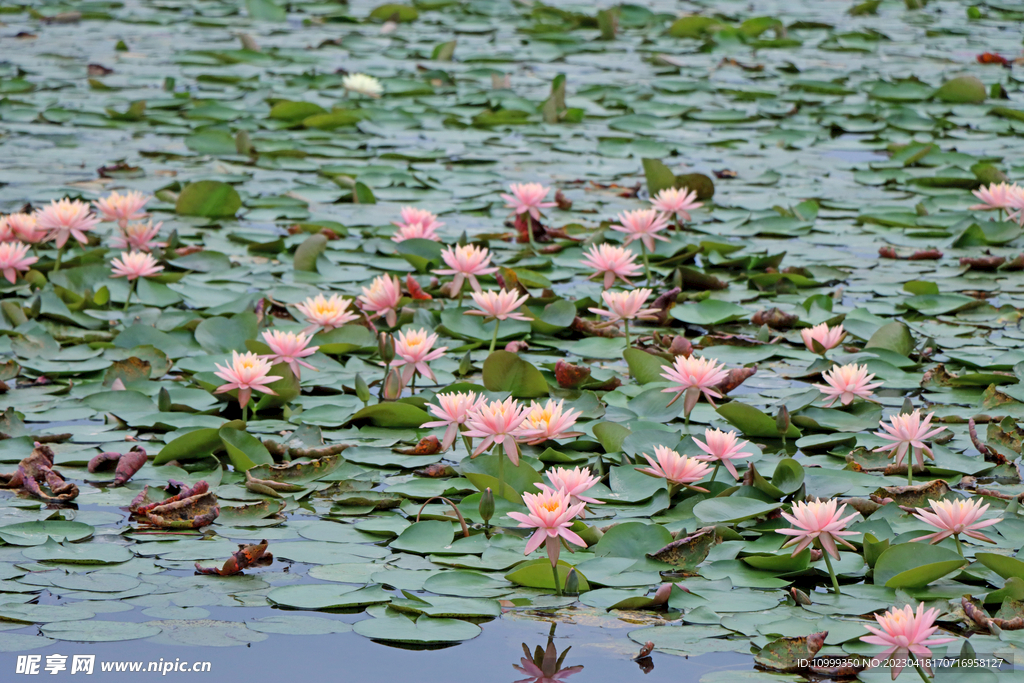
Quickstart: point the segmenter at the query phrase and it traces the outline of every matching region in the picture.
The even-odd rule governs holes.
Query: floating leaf
[[[187,185],[178,198],[175,208],[176,213],[183,215],[209,217],[213,218],[232,217],[238,212],[242,205],[241,199],[238,193],[231,185],[220,181],[204,180]]]

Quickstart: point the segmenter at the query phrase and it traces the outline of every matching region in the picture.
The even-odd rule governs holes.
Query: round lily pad
[[[41,628],[42,633],[48,637],[60,640],[87,642],[107,642],[131,640],[150,637],[161,633],[161,628],[153,623],[144,623],[122,622],[90,619],[86,621],[63,621],[45,624]]]
[[[357,622],[352,626],[355,632],[367,638],[388,642],[427,644],[436,644],[460,642],[472,639],[481,633],[481,628],[475,624],[455,619],[440,619],[422,616],[414,621],[404,617],[384,618],[374,618]]]

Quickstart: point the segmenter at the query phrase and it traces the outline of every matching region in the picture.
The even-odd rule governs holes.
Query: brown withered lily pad
[[[257,544],[240,544],[239,549],[226,560],[222,567],[202,567],[198,561],[195,565],[196,571],[201,574],[225,576],[239,575],[245,568],[269,566],[273,561],[273,554],[267,553],[268,541],[264,539]]]
[[[165,500],[154,502],[147,500],[149,486],[134,499],[129,510],[145,523],[151,526],[164,529],[197,529],[210,524],[219,516],[220,512],[217,497],[210,491],[206,481],[199,481],[192,487],[180,487],[176,493]]]
[[[1019,630],[1024,629],[1024,602],[1014,600],[1008,597],[1003,600],[999,610],[995,616],[989,616],[984,607],[979,605],[968,595],[961,598],[961,605],[965,615],[970,621],[971,625],[982,631],[992,631],[996,633],[1000,630]]]
[[[80,492],[74,483],[68,482],[56,471],[52,469],[54,461],[54,452],[46,445],[37,445],[29,456],[23,459],[14,472],[0,475],[0,488],[15,489],[24,494],[47,501],[66,502],[75,499]],[[44,490],[44,486],[50,491]]]
[[[431,435],[420,440],[414,447],[408,448],[392,448],[393,452],[405,455],[433,455],[441,452],[441,443],[437,436]]]
[[[930,500],[941,500],[949,496],[951,490],[949,486],[944,480],[937,479],[926,483],[910,486],[880,487],[870,497],[877,502],[892,500],[902,507],[914,508],[927,506]]]
[[[815,633],[802,637],[789,637],[777,639],[764,646],[755,656],[755,661],[758,665],[768,669],[788,673],[804,670],[808,667],[801,664],[810,660],[823,647],[828,631]]]
[[[646,557],[673,565],[683,571],[694,571],[698,565],[706,559],[712,547],[721,542],[714,527],[705,527],[686,537],[673,541],[654,553],[649,553]]]
[[[338,454],[335,453],[311,460],[299,460],[284,464],[266,465],[259,465],[247,471],[247,479],[297,485],[307,484],[328,475],[339,467],[343,463]]]
[[[135,446],[128,453],[122,454],[114,452],[107,452],[101,453],[90,460],[88,464],[88,472],[93,473],[109,468],[112,463],[115,467],[114,478],[111,485],[115,487],[123,486],[145,465],[147,458],[146,451],[139,446]]]

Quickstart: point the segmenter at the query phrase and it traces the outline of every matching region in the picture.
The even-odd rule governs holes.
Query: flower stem
[[[954,534],[953,536],[956,544],[957,550],[961,556],[965,558],[962,545],[958,534]]]
[[[411,378],[410,387],[410,396],[414,395],[415,393],[415,382],[418,372],[414,372]]]
[[[489,352],[492,353],[494,352],[498,337],[498,332],[500,324],[500,320],[495,319],[495,327],[490,346]]]
[[[921,668],[920,666],[915,666],[915,670],[917,671],[919,675],[925,683],[932,683],[932,680],[928,676]]]
[[[908,461],[907,465],[908,469],[907,476],[908,486],[913,486],[913,464],[912,460],[908,457]]]
[[[822,547],[822,554],[829,572],[835,594],[841,594],[837,578],[832,565],[829,553]],[[819,547],[821,547],[819,543]]]
[[[721,459],[716,464],[712,474],[711,481],[710,479],[709,483],[714,483],[718,473],[721,466]]]
[[[131,297],[136,285],[136,280],[132,280],[129,284],[129,291],[126,297],[124,305],[123,311],[127,311],[129,307]]]
[[[527,211],[525,215],[526,220],[528,239],[531,251],[535,255],[537,252],[534,239],[533,228],[533,222],[532,215]]]
[[[643,262],[644,262],[645,274],[648,286],[653,280],[649,265],[648,255],[646,246],[642,239],[640,240]]]
[[[248,411],[248,403],[245,403],[247,404],[242,405],[242,419],[243,423],[247,423]]]
[[[504,461],[505,457],[503,447],[501,444],[496,444],[494,452],[498,457],[498,461],[497,465],[498,469],[498,497],[504,497]]]
[[[55,262],[54,267],[52,272],[56,272],[60,270],[63,255],[65,247],[62,246],[58,248],[57,255]]]
[[[628,319],[624,319],[625,330],[626,344],[626,348],[630,348],[630,346],[629,321]]]
[[[472,456],[472,448],[471,443],[469,438],[462,434],[462,439],[467,451],[467,456]]]
[[[562,589],[560,584],[560,580],[556,562],[552,564],[552,570],[555,588],[559,596],[562,596]]]

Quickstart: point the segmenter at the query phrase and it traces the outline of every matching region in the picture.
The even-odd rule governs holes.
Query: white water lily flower
[[[346,90],[368,96],[374,98],[379,98],[383,92],[383,86],[377,78],[359,73],[347,75],[343,79],[343,86]]]

